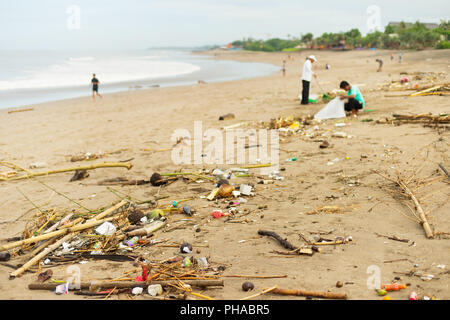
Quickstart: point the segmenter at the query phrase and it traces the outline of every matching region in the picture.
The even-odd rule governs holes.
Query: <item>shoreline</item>
[[[158,79],[144,79],[114,83],[104,85],[105,93],[101,92],[102,95],[119,94],[123,94],[132,92],[177,87],[187,87],[197,85],[199,80],[204,81],[201,77],[209,71],[201,69],[191,73],[174,76],[157,78]],[[76,86],[74,87],[46,88],[38,89],[32,89],[28,88],[11,93],[8,95],[19,95],[26,91],[26,96],[35,95],[42,93],[49,95],[58,96],[66,92],[77,92],[78,96],[51,100],[34,103],[34,102],[27,103],[16,107],[8,107],[0,109],[10,111],[24,108],[35,107],[46,104],[59,103],[66,100],[83,99],[91,96],[91,87],[86,88],[83,86]],[[220,75],[216,74],[212,79],[207,81],[207,83],[218,83],[243,80],[261,77],[269,76],[275,72],[275,70],[254,72],[259,73],[263,72],[268,74],[260,75],[255,75],[247,76],[243,74],[237,75],[226,77],[223,80]],[[208,52],[190,52],[189,56],[196,56],[214,58],[212,50]],[[220,60],[233,62],[246,62],[234,59],[218,59]],[[249,62],[276,67],[276,66],[262,62],[249,61]],[[89,90],[89,94],[81,93]]]

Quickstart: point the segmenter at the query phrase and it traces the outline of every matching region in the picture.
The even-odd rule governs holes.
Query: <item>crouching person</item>
[[[344,104],[345,108],[345,111],[350,112],[352,117],[357,117],[358,111],[362,109],[365,105],[365,102],[363,97],[358,87],[354,85],[350,85],[347,81],[342,81],[340,84],[340,88],[348,92],[347,93],[347,94],[340,97],[341,100],[347,99],[348,101]]]

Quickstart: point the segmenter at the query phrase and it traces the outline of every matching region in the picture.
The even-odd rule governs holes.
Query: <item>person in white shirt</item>
[[[317,77],[315,73],[312,70],[312,63],[316,62],[317,60],[315,56],[311,54],[306,60],[303,66],[302,79],[302,97],[301,104],[307,105],[309,102],[309,94],[310,84],[312,76]]]

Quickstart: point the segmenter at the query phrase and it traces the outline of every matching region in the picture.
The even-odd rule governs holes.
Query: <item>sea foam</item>
[[[69,58],[62,62],[35,69],[24,70],[22,76],[11,79],[0,81],[0,90],[34,89],[43,88],[75,87],[89,85],[93,73],[95,73],[101,84],[110,84],[133,81],[169,77],[192,73],[199,70],[200,66],[184,62],[161,60],[157,60],[159,56],[140,56],[132,57],[111,57],[103,58],[95,57],[75,57]]]

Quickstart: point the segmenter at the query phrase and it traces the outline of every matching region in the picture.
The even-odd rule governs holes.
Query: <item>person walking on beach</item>
[[[302,97],[301,104],[306,106],[309,102],[309,94],[310,84],[312,76],[317,77],[317,76],[312,70],[312,63],[316,62],[317,60],[314,55],[310,55],[306,60],[303,66],[302,79]]]
[[[381,72],[382,70],[383,63],[382,59],[376,59],[376,62],[378,62],[379,66],[377,70],[377,72]]]
[[[284,78],[286,75],[286,60],[283,60],[283,63],[282,72]]]
[[[103,96],[98,92],[98,90],[99,80],[97,79],[95,74],[93,74],[93,77],[91,81],[92,85],[93,85],[92,90],[92,95],[94,102],[95,100],[95,96],[96,94],[101,97]]]
[[[347,93],[346,95],[341,95],[340,98],[341,100],[348,99],[348,100],[349,101],[344,104],[345,111],[351,112],[351,116],[356,118],[357,116],[358,111],[364,107],[365,106],[365,102],[363,97],[358,87],[354,85],[350,85],[347,81],[342,81],[340,84],[340,88],[348,92]]]
[[[398,56],[398,62],[401,63],[403,58],[403,55],[401,51]]]

